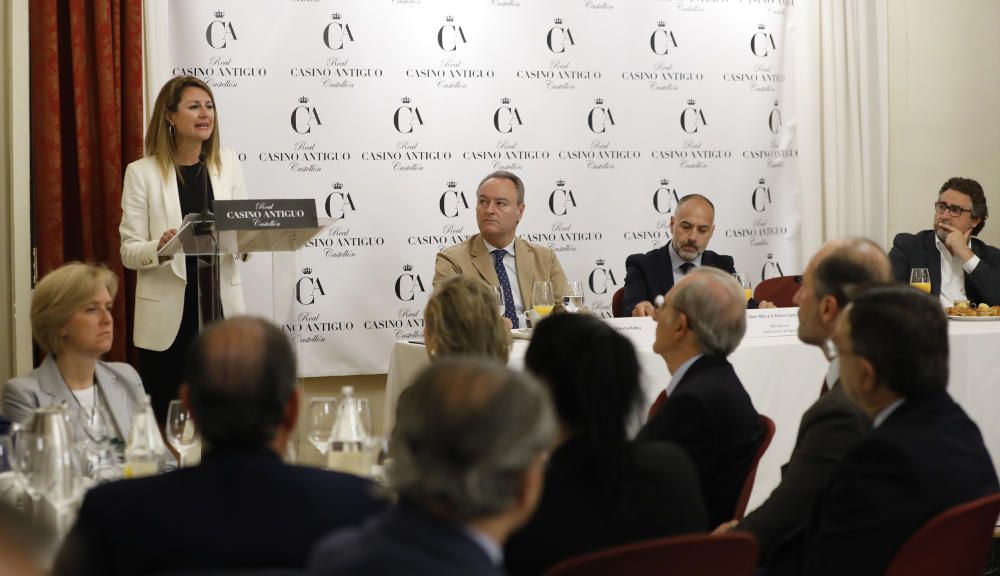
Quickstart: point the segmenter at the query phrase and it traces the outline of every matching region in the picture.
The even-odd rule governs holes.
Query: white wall
[[[889,243],[897,232],[929,229],[932,218],[932,203],[941,184],[952,175],[976,179],[985,187],[988,204],[994,212],[993,223],[987,225],[980,237],[989,244],[1000,246],[1000,81],[1000,36],[995,33],[1000,20],[1000,3],[993,0],[954,0],[947,2],[927,0],[888,0],[889,144]]]

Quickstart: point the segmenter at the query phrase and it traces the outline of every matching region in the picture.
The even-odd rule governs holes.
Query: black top
[[[205,174],[201,174],[202,164],[196,164],[191,166],[177,166],[177,183],[182,217],[191,213],[200,213],[204,205],[204,190],[207,186],[209,211],[213,209],[214,195],[210,178]]]

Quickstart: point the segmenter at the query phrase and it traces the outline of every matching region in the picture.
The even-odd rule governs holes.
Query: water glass
[[[200,439],[195,422],[192,418],[190,411],[184,406],[180,400],[173,400],[169,403],[166,425],[167,440],[179,455],[178,467],[183,467],[185,463],[185,456],[198,445]]]
[[[582,307],[584,303],[584,299],[583,282],[576,280],[566,282],[563,288],[563,304],[566,311],[572,313],[578,312]]]
[[[334,397],[315,397],[310,400],[308,412],[308,439],[324,458],[330,449],[332,440],[332,433],[336,418],[338,400]]]
[[[503,292],[501,286],[491,286],[493,292],[496,298],[498,305],[498,310],[500,315],[503,316],[505,312],[505,305]]]

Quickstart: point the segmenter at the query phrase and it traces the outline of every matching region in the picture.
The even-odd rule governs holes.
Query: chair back
[[[743,532],[732,532],[716,536],[705,533],[670,537],[634,543],[595,552],[565,560],[546,572],[546,576],[603,576],[618,574],[632,576],[666,576],[671,575],[696,576],[752,576],[757,557],[757,545],[754,536]]]
[[[793,298],[800,286],[802,281],[802,276],[796,275],[794,276],[782,276],[765,280],[759,283],[754,291],[753,297],[758,301],[765,300],[771,302],[777,307],[794,307]]]
[[[613,317],[618,318],[623,317],[623,307],[624,287],[623,287],[616,290],[612,296],[611,305]]]
[[[978,576],[982,574],[991,546],[994,529],[1000,510],[1000,491],[989,496],[950,508],[930,520],[904,543],[891,562],[885,576]]]
[[[759,422],[764,434],[752,461],[738,499],[734,513],[734,519],[741,520],[744,516],[753,487],[759,462],[769,446],[774,436],[776,427],[772,419],[762,414],[758,414]]]

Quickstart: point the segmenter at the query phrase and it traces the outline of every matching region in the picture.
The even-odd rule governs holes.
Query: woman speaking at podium
[[[219,306],[224,317],[239,315],[244,311],[241,281],[233,255],[222,255],[219,270],[219,290],[211,290],[211,273],[197,274],[198,256],[159,257],[157,253],[177,232],[185,215],[212,209],[213,199],[241,199],[247,196],[241,167],[234,152],[221,147],[214,97],[209,86],[198,78],[182,76],[173,78],[162,87],[156,100],[145,138],[145,156],[127,166],[123,186],[120,254],[124,266],[137,272],[135,295],[133,340],[140,353],[139,370],[159,421],[164,422],[169,401],[176,398],[186,359],[187,348],[206,319],[218,318]]]

